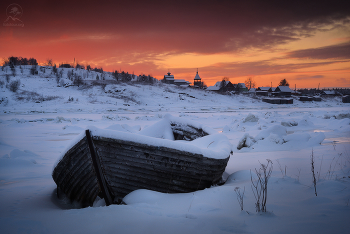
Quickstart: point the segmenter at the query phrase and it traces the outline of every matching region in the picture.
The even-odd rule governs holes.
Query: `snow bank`
[[[6,154],[0,158],[0,168],[5,168],[9,166],[27,165],[31,166],[29,165],[38,164],[37,160],[42,158],[40,156],[28,150],[26,150],[22,151],[18,149],[15,149],[11,151],[10,154]]]
[[[175,149],[181,151],[185,151],[190,152],[196,154],[201,154],[205,157],[211,158],[222,159],[226,158],[230,155],[231,149],[231,145],[228,140],[226,136],[221,134],[208,135],[201,138],[191,141],[175,141],[168,139],[163,139],[145,135],[139,134],[134,134],[126,132],[112,131],[103,129],[99,129],[95,127],[90,127],[91,134],[97,136],[122,140],[127,141],[136,142],[142,144],[159,147],[165,147]],[[170,138],[169,131],[165,131],[165,135]],[[166,123],[166,121],[161,121],[161,126]],[[154,133],[154,135],[164,135],[162,134]],[[148,133],[152,134],[152,131],[148,132]],[[155,129],[159,129],[156,126]]]
[[[244,148],[249,148],[259,150],[269,150],[273,149],[278,150],[282,150],[295,149],[293,150],[301,149],[305,147],[310,147],[318,145],[322,143],[325,138],[325,134],[323,132],[307,133],[306,132],[300,133],[295,133],[287,134],[287,128],[281,125],[275,125],[259,132],[256,137],[253,137],[247,133],[239,140],[237,147],[238,151]],[[308,122],[304,119],[300,121],[304,124]],[[311,126],[308,123],[307,126]],[[281,147],[277,147],[278,144]]]

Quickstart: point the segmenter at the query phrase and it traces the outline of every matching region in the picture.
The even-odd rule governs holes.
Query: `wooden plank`
[[[108,190],[102,170],[99,158],[94,147],[90,132],[89,130],[86,130],[86,135],[90,151],[91,156],[96,174],[98,181],[99,184],[102,191],[103,196],[105,199],[106,205],[108,206],[113,203],[113,201]]]

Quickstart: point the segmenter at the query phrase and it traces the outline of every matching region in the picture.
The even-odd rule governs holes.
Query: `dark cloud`
[[[217,76],[227,76],[231,77],[250,76],[261,75],[274,74],[294,72],[299,69],[309,68],[328,65],[335,63],[335,61],[324,62],[314,63],[306,63],[294,64],[292,63],[280,65],[281,64],[275,64],[271,61],[266,60],[266,61],[253,62],[237,63],[225,63],[215,64],[214,66],[210,66],[200,69],[206,71],[213,73],[211,75],[217,74]]]
[[[328,46],[317,48],[313,48],[301,50],[293,51],[289,53],[287,57],[289,58],[310,59],[350,59],[350,42],[346,42],[348,43],[337,44],[337,45]]]
[[[241,50],[247,48],[267,48],[279,44],[297,40],[301,37],[310,36],[321,27],[327,25],[333,25],[337,22],[345,22],[350,15],[350,2],[341,0],[329,1],[262,1],[258,0],[236,1],[212,1],[207,0],[197,1],[161,1],[62,1],[58,3],[53,1],[28,1],[21,3],[24,13],[22,19],[25,25],[24,29],[14,32],[14,36],[21,39],[23,44],[35,40],[46,40],[57,39],[65,35],[71,38],[75,38],[88,35],[111,35],[117,38],[111,45],[111,50],[120,49],[126,46],[145,51],[161,53],[169,51],[179,53],[187,52],[202,53],[214,53]],[[0,4],[6,8],[5,3]]]

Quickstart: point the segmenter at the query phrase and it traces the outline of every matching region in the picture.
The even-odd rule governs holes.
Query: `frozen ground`
[[[164,85],[120,84],[104,81],[107,85],[84,87],[58,87],[54,76],[48,72],[33,76],[28,75],[29,69],[22,71],[18,67],[17,76],[10,81],[20,79],[21,85],[16,94],[6,88],[5,71],[0,73],[0,79],[3,83],[0,89],[0,233],[350,233],[350,105],[342,103],[338,98],[306,103],[295,100],[293,105],[273,105],[241,95],[233,96],[224,96],[203,91]],[[89,126],[129,132],[138,131],[161,120],[167,114],[198,122],[225,134],[232,145],[233,154],[226,169],[227,184],[188,194],[166,194],[143,190],[135,191],[125,197],[126,205],[103,206],[103,201],[97,201],[94,207],[79,209],[63,209],[58,204],[55,192],[56,186],[51,176],[52,168],[57,159],[74,138]],[[268,158],[273,164],[273,172],[268,184],[267,213],[256,213],[255,200],[251,186],[251,176]],[[310,158],[314,154],[317,197],[313,185]],[[237,199],[236,186],[242,194],[245,189],[242,212]]]

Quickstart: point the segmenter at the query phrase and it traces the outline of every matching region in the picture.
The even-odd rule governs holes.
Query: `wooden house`
[[[164,75],[163,82],[169,84],[174,84],[174,75],[171,75],[170,71],[169,73],[168,71],[167,75]]]
[[[269,96],[269,93],[270,87],[258,87],[256,90],[256,95],[265,96]]]
[[[288,87],[290,86],[278,86],[275,90],[276,97],[277,96],[281,96],[290,97],[292,92],[294,92]]]

